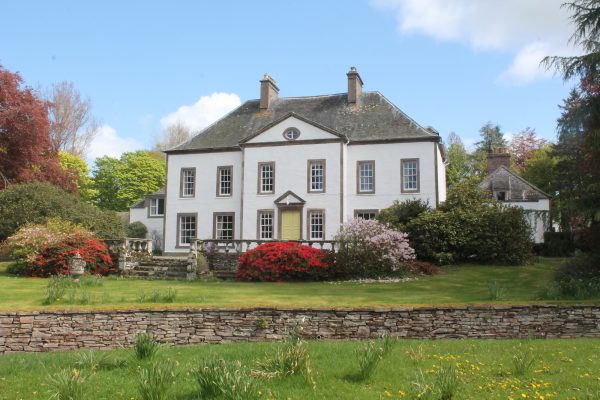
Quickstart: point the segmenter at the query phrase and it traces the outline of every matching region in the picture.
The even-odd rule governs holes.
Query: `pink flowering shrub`
[[[44,254],[48,254],[48,249],[67,243],[79,246],[88,247],[82,244],[93,243],[92,247],[100,246],[94,241],[98,241],[96,235],[80,226],[60,219],[50,219],[46,224],[27,224],[22,227],[2,244],[1,252],[16,262],[11,267],[11,273],[24,274],[35,276],[45,276],[54,273],[61,268],[55,267],[48,268],[48,260]],[[100,264],[102,272],[111,266],[104,265],[105,261],[102,256],[95,256],[90,259],[93,263]],[[53,260],[50,264],[56,264]],[[45,272],[40,272],[41,268]]]
[[[353,219],[342,225],[334,238],[341,245],[337,255],[337,273],[342,277],[377,277],[402,274],[405,272],[404,263],[415,259],[415,252],[410,246],[406,234],[393,230],[386,224],[382,224],[374,220]]]

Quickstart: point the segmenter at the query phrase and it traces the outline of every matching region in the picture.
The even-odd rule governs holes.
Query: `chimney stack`
[[[362,88],[363,82],[356,68],[352,66],[350,70],[347,74],[348,80],[348,93],[347,100],[349,105],[360,105],[360,100],[362,92]]]
[[[488,153],[486,173],[490,174],[496,170],[501,166],[505,166],[506,168],[510,168],[510,162],[511,156],[509,152],[507,147],[503,146],[501,147],[497,147],[493,149],[492,153]]]
[[[260,110],[263,111],[269,109],[277,98],[278,97],[279,89],[276,85],[275,81],[267,74],[265,74],[263,79],[260,81],[261,85],[260,96]]]

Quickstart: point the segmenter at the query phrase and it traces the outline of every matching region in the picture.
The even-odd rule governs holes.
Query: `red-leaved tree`
[[[533,156],[534,152],[548,145],[548,143],[545,139],[538,137],[534,129],[528,127],[524,130],[513,137],[510,143],[510,147],[515,166],[519,171],[523,170],[527,161]]]
[[[23,80],[19,74],[10,72],[0,65],[0,189],[4,188],[8,183],[18,183],[34,181],[47,181],[68,190],[77,190],[68,174],[59,164],[58,149],[54,148],[50,136],[50,121],[48,117],[48,103],[38,98],[30,87],[23,86]]]

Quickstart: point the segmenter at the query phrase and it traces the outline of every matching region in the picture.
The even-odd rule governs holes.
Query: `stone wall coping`
[[[290,312],[366,312],[373,313],[402,312],[419,310],[426,311],[482,310],[509,310],[532,309],[576,309],[597,308],[599,304],[582,304],[543,304],[477,305],[437,306],[403,306],[381,307],[238,307],[200,307],[146,308],[102,309],[47,310],[23,311],[0,311],[1,316],[25,316],[46,315],[50,314],[59,315],[100,314],[126,314],[139,313],[208,312]]]

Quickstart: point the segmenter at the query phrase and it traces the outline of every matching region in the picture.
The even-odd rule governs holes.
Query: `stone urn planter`
[[[69,273],[72,278],[75,282],[78,282],[80,277],[85,273],[85,268],[86,262],[82,258],[78,250],[74,257],[70,259],[69,266]]]

